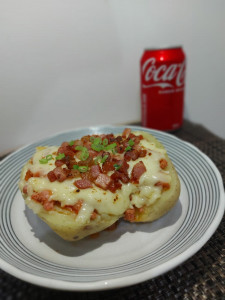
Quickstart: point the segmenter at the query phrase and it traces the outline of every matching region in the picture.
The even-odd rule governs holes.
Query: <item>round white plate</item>
[[[1,162],[0,227],[0,267],[7,272],[21,279],[37,285],[58,289],[83,291],[99,290],[122,287],[137,283],[157,276],[175,267],[186,260],[198,251],[214,233],[222,218],[224,210],[224,192],[221,176],[212,161],[195,147],[169,134],[139,127],[131,126],[132,130],[144,130],[156,136],[164,145],[178,172],[181,183],[181,193],[178,203],[168,214],[153,223],[139,224],[133,224],[121,222],[116,230],[112,232],[103,231],[97,239],[88,238],[74,243],[63,241],[44,223],[25,206],[17,185],[22,167],[35,151],[35,146],[46,145],[59,145],[64,141],[79,138],[84,135],[97,133],[118,133],[123,131],[124,127],[110,126],[98,126],[60,133],[52,137],[27,146],[13,153]]]

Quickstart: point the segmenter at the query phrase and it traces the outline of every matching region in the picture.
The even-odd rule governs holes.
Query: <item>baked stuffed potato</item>
[[[59,235],[65,240],[76,241],[110,227],[121,218],[131,222],[147,222],[156,220],[170,210],[177,200],[180,193],[180,184],[177,173],[162,144],[151,135],[143,131],[133,132],[126,128],[121,135],[108,134],[85,136],[80,139],[62,143],[60,147],[55,146],[47,147],[38,147],[36,152],[22,169],[19,187],[27,205]]]

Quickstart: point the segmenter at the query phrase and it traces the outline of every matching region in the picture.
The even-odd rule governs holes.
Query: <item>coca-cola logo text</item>
[[[144,63],[142,68],[142,72],[144,76],[144,82],[143,87],[148,88],[155,87],[153,86],[158,86],[162,88],[174,88],[174,84],[176,87],[180,87],[184,85],[185,73],[185,60],[183,63],[177,64],[169,64],[171,65],[161,64],[161,65],[157,67],[156,65],[156,61],[155,57],[152,57],[147,60]]]

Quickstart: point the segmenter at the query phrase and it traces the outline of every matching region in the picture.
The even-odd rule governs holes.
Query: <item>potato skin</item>
[[[56,233],[65,240],[70,241],[77,241],[84,238],[88,236],[104,230],[116,222],[121,216],[115,216],[103,215],[96,219],[89,222],[81,223],[76,221],[76,215],[72,212],[64,210],[59,208],[54,210],[48,211],[45,210],[42,205],[38,203],[31,200],[26,199],[26,196],[24,196],[25,202],[30,209],[40,218]]]
[[[143,207],[143,211],[141,212],[137,210],[135,212],[135,222],[151,222],[158,219],[164,215],[175,205],[179,198],[180,192],[180,181],[176,170],[170,159],[167,154],[165,154],[168,165],[166,169],[164,169],[169,171],[171,176],[171,180],[170,189],[163,191],[161,197],[153,204],[152,205]],[[141,135],[147,140],[151,142],[155,143],[156,146],[161,149],[165,149],[163,145],[152,135],[146,132],[142,131],[136,131],[133,133]]]

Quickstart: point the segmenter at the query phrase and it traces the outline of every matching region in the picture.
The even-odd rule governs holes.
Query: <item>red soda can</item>
[[[145,50],[141,60],[141,98],[142,126],[165,131],[172,131],[181,127],[183,120],[184,95],[185,87],[185,70],[186,66],[185,55],[181,47],[170,47],[172,48],[154,49]]]

